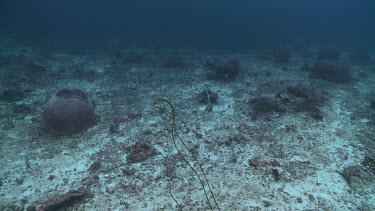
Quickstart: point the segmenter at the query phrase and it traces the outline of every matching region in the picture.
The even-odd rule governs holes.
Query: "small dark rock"
[[[44,74],[48,71],[47,68],[41,65],[34,62],[31,62],[25,66],[26,71],[27,73],[26,75],[32,78],[37,77],[38,77]]]
[[[362,163],[362,165],[365,169],[369,171],[373,174],[375,174],[375,159],[368,156],[366,156]]]
[[[26,211],[37,211],[37,209],[35,205],[31,205],[27,207]]]
[[[342,177],[343,176],[350,186],[352,188],[355,190],[364,189],[373,185],[375,181],[375,177],[369,172],[365,170],[362,166],[358,165],[354,166],[349,166],[344,169],[341,173]]]
[[[272,203],[269,201],[263,201],[264,208],[265,206],[267,208],[272,206]],[[256,209],[255,208],[255,210],[256,210]]]
[[[92,163],[89,168],[89,171],[96,171],[100,169],[102,164],[100,161],[96,161]]]
[[[299,203],[303,203],[303,201],[301,197],[297,197],[297,202]]]
[[[16,178],[15,182],[16,182],[17,185],[22,185],[24,181],[24,179],[22,178]]]
[[[316,120],[320,121],[324,119],[324,118],[320,110],[320,108],[319,110],[318,108],[316,112],[311,112],[309,113],[310,117],[311,117]]]
[[[234,79],[239,75],[240,69],[240,65],[238,61],[236,60],[221,61],[215,60],[211,60],[213,61],[206,61],[204,65],[206,69],[213,70],[215,71],[215,75],[211,76],[209,76],[210,80],[211,78],[213,79],[225,81],[229,81]]]
[[[121,169],[124,174],[124,175],[129,176],[133,175],[135,172],[135,170],[134,169],[129,167],[130,166],[125,166],[125,167]]]
[[[280,109],[280,108],[277,101],[276,95],[272,94],[261,94],[260,96],[253,100],[253,107],[257,113],[261,113],[275,111],[279,111]]]
[[[203,135],[199,133],[196,133],[195,137],[198,139],[204,138],[203,137]]]
[[[13,113],[16,114],[29,114],[31,111],[31,109],[28,105],[24,104],[20,104],[18,105],[14,105],[12,108]]]
[[[147,129],[143,131],[143,134],[146,135],[152,135],[153,134],[152,130],[148,129]]]
[[[273,176],[275,180],[276,181],[280,181],[281,180],[281,176],[278,170],[277,169],[273,169],[272,168],[271,173]]]
[[[96,75],[96,72],[93,70],[87,70],[80,68],[76,68],[78,69],[75,69],[72,76],[77,79],[82,80],[86,80],[90,81],[94,79]]]
[[[281,90],[278,94],[262,94],[257,98],[250,100],[254,109],[257,114],[275,111],[276,112],[287,112],[285,113],[292,112],[305,113],[314,119],[319,120],[323,120],[323,115],[321,109],[322,105],[326,102],[328,93],[324,92],[320,92],[316,91],[313,87],[302,85],[296,85],[292,86],[287,86],[285,90]]]
[[[113,123],[109,126],[109,130],[110,134],[116,134],[120,133],[120,129],[119,124],[115,124]]]
[[[83,199],[87,196],[91,196],[88,190],[84,189],[80,189],[78,190],[70,190],[66,193],[63,195],[50,199],[46,203],[39,207],[38,208],[39,211],[45,211],[62,210],[66,210],[75,203],[77,203]]]
[[[267,165],[267,162],[263,161],[263,160],[260,156],[256,156],[256,157],[249,159],[249,165],[254,168],[257,169],[263,167]]]
[[[265,77],[271,77],[272,76],[272,72],[270,71],[266,71],[265,73]]]
[[[19,101],[25,98],[26,98],[24,92],[18,89],[5,89],[7,90],[3,90],[1,94],[0,92],[0,99],[3,99],[10,102],[14,102]]]
[[[140,119],[142,118],[142,113],[130,113],[126,114],[127,118],[125,119],[129,120],[133,120]]]
[[[299,86],[288,86],[287,89],[287,93],[293,95],[298,98],[308,98],[311,94],[311,90],[306,88],[307,87]]]
[[[138,142],[132,147],[131,152],[127,157],[128,162],[133,163],[141,162],[144,161],[153,156],[156,154],[155,150],[146,143],[140,142]]]

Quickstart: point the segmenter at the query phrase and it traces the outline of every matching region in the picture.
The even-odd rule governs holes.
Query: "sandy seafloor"
[[[142,61],[134,60],[115,65],[111,60],[115,52],[106,55],[78,54],[53,54],[17,44],[10,40],[1,39],[1,89],[15,88],[25,93],[25,98],[17,101],[0,101],[1,115],[0,130],[0,210],[23,210],[42,207],[71,190],[83,188],[88,193],[85,198],[67,206],[65,210],[177,210],[176,205],[169,193],[163,156],[157,154],[140,163],[129,163],[126,158],[135,142],[144,141],[151,144],[172,161],[172,193],[185,210],[209,210],[203,191],[194,174],[179,157],[172,145],[170,132],[171,120],[167,113],[162,114],[152,106],[156,99],[163,98],[172,102],[176,111],[176,126],[181,137],[195,152],[205,172],[221,210],[375,210],[375,184],[366,184],[359,188],[352,188],[341,174],[345,167],[359,165],[375,152],[375,110],[370,108],[370,100],[375,97],[375,64],[353,64],[351,83],[344,85],[308,78],[309,73],[299,70],[305,61],[313,62],[315,54],[304,58],[294,53],[288,65],[281,65],[259,59],[256,52],[235,53],[219,52],[197,52],[187,49],[166,50],[124,49],[124,51],[136,52]],[[53,93],[62,88],[82,88],[96,102],[96,113],[100,118],[97,124],[86,131],[70,136],[55,136],[44,132],[42,120],[43,106]],[[323,120],[319,121],[302,112],[271,112],[254,117],[250,101],[262,93],[276,93],[291,85],[301,85],[327,94],[327,99],[321,107]],[[207,79],[208,70],[204,69],[201,61],[211,59],[238,59],[241,64],[240,75],[234,81],[225,82]],[[218,94],[218,104],[213,105],[212,113],[205,111],[206,106],[199,103],[197,97],[205,87]],[[159,67],[167,57],[176,53],[182,56],[185,64],[173,69]],[[49,69],[47,73],[34,76],[23,67],[32,61]],[[25,104],[27,109],[14,113],[14,106]],[[96,169],[89,169],[93,162],[100,162],[101,166]],[[250,165],[249,160],[257,158],[259,166]]]

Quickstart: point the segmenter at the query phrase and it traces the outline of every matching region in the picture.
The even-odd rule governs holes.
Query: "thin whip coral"
[[[212,198],[217,209],[220,210],[219,206],[214,195],[210,186],[206,175],[203,170],[201,166],[202,166],[195,154],[191,150],[182,139],[177,131],[176,126],[176,115],[173,104],[167,100],[163,99],[157,99],[153,105],[161,111],[165,111],[168,106],[171,112],[172,124],[172,141],[174,146],[178,153],[184,161],[192,170],[197,177],[204,191],[207,202],[211,210],[215,209],[214,208],[209,199],[209,193]],[[183,146],[191,155],[193,159],[197,164],[198,169],[193,167],[184,155],[182,154],[181,149],[179,149],[177,145],[177,141],[180,141]],[[171,183],[168,179],[169,187],[169,191],[171,196],[177,205],[180,209],[181,207],[172,193]],[[160,153],[164,158],[166,166],[168,170],[169,168],[168,162],[166,157]],[[204,177],[199,176],[199,170]],[[206,182],[206,186],[204,185],[204,181]]]

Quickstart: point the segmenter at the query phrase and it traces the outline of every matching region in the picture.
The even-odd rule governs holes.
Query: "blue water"
[[[234,48],[266,45],[283,44],[293,39],[299,39],[311,42],[323,43],[332,42],[349,47],[374,46],[375,32],[373,25],[375,18],[375,2],[371,0],[282,0],[249,1],[243,0],[226,1],[222,0],[206,0],[202,1],[194,0],[185,1],[179,0],[139,0],[135,1],[121,0],[85,0],[77,1],[73,0],[61,1],[40,0],[36,1],[18,0],[1,0],[1,6],[0,19],[2,28],[8,30],[23,41],[42,47],[70,50],[75,48],[106,49],[115,47],[109,40],[117,40],[121,42],[130,43],[136,42],[143,45],[162,47],[191,46],[203,48]]]

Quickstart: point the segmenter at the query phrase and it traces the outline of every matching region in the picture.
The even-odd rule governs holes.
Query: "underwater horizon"
[[[234,0],[136,0],[79,0],[0,0],[0,211],[125,210],[351,210],[375,210],[375,26],[375,0],[270,0],[256,1]]]
[[[224,49],[229,48],[233,50],[238,49],[286,44],[296,40],[317,44],[334,44],[350,48],[374,46],[375,28],[371,27],[375,17],[375,3],[370,0],[357,1],[351,0],[334,0],[330,1],[318,0],[292,0],[280,1],[274,0],[254,1],[237,0],[233,1],[217,0],[195,1],[179,1],[165,0],[161,2],[149,0],[130,1],[113,0],[109,2],[104,0],[58,1],[41,0],[35,1],[13,0],[3,0],[1,4],[1,28],[15,38],[26,44],[50,50],[67,51],[91,50],[92,53],[98,50],[113,50],[136,45],[140,45],[145,47],[164,48],[188,47],[209,49],[213,48]]]

